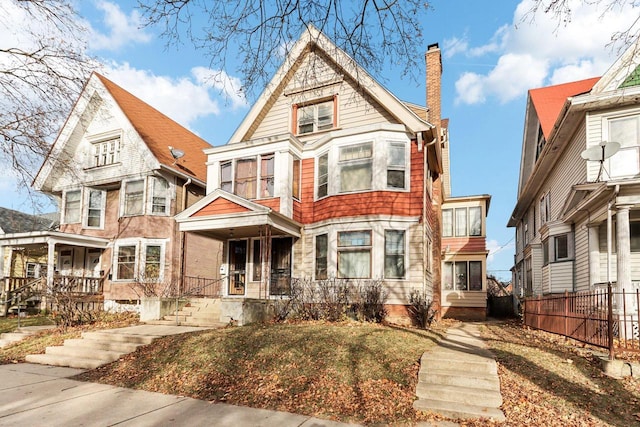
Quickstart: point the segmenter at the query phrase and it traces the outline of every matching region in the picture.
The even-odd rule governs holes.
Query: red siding
[[[448,246],[450,251],[455,252],[481,252],[486,250],[486,237],[442,237],[442,246],[443,248]]]
[[[233,213],[246,212],[250,210],[246,208],[223,198],[218,198],[209,204],[192,215],[192,217],[206,216],[211,215],[217,215]]]
[[[280,198],[272,198],[270,199],[252,200],[256,203],[269,208],[273,210],[274,211],[279,212],[280,208]]]

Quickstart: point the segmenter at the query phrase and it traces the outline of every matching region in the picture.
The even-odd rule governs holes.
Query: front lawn
[[[0,333],[5,333],[14,331],[18,326],[18,321],[22,327],[30,326],[53,325],[55,322],[46,316],[39,315],[37,316],[29,316],[18,319],[17,316],[4,317],[0,317]]]
[[[188,396],[198,399],[285,411],[331,419],[367,423],[411,422],[417,419],[413,407],[420,356],[439,339],[437,332],[353,322],[337,324],[313,323],[258,325],[224,329],[167,337],[124,357],[120,361],[83,374],[80,379],[102,382],[124,387]]]

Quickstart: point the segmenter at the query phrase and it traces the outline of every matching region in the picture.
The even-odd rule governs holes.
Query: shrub
[[[433,301],[427,297],[424,292],[413,290],[410,294],[409,300],[410,304],[409,309],[409,313],[414,323],[420,328],[427,329],[431,324],[435,316],[435,311],[432,307]]]

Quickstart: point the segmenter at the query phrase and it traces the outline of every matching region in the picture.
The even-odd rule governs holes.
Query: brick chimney
[[[441,52],[437,43],[428,46],[425,56],[426,60],[426,107],[428,108],[427,121],[436,126],[439,135],[441,124],[441,85],[442,67]]]

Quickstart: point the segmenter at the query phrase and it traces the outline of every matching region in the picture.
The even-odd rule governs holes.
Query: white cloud
[[[565,25],[552,15],[543,13],[544,6],[534,14],[530,14],[535,0],[522,0],[515,10],[512,24],[498,29],[489,43],[475,47],[467,40],[450,39],[451,55],[464,55],[468,57],[477,57],[497,54],[496,64],[487,74],[463,73],[456,84],[458,103],[474,104],[484,102],[491,96],[504,103],[525,95],[528,89],[549,84],[557,84],[602,75],[620,52],[609,47],[613,32],[630,28],[637,18],[638,10],[627,2],[604,13],[603,5],[598,2],[586,3],[580,0],[570,0],[571,20]]]
[[[515,246],[513,241],[510,241],[506,244],[502,245],[501,246],[497,240],[487,240],[486,247],[489,252],[487,259],[487,264],[491,264],[494,260],[496,255],[508,249],[511,250]]]
[[[142,24],[141,17],[137,10],[134,10],[128,15],[123,12],[119,5],[108,1],[98,1],[95,6],[104,13],[104,17],[103,21],[108,30],[106,34],[102,33],[94,28],[91,29],[90,47],[95,50],[117,50],[126,45],[133,43],[146,43],[152,40],[152,35],[144,31]]]
[[[203,67],[196,67],[192,69],[192,73],[199,84],[206,86],[210,86],[222,93],[231,103],[233,109],[241,108],[248,106],[248,102],[242,89],[242,84],[240,79],[236,77],[230,76],[223,70],[213,70]]]

